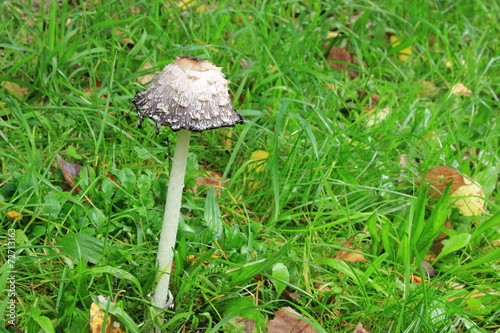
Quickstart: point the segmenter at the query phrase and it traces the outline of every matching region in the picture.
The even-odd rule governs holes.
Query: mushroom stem
[[[190,137],[190,130],[182,129],[178,132],[177,141],[175,147],[169,182],[164,215],[157,256],[157,267],[159,270],[158,281],[153,298],[153,304],[161,308],[166,308],[169,288],[170,275],[173,261],[173,249],[176,243],[176,238],[180,213],[182,194],[184,186],[184,181]]]

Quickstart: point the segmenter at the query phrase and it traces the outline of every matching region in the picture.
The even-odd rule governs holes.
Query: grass
[[[173,2],[117,0],[87,4],[2,2],[0,6],[1,97],[0,108],[0,220],[2,224],[0,286],[10,292],[0,303],[7,332],[89,332],[90,306],[95,301],[117,317],[129,332],[146,332],[152,314],[148,292],[152,292],[156,273],[154,262],[175,135],[166,127],[157,136],[150,120],[137,129],[137,114],[130,103],[135,93],[145,88],[137,79],[160,70],[178,55],[198,56],[220,65],[230,81],[235,106],[245,117],[245,123],[232,129],[193,134],[172,287],[176,307],[166,310],[165,332],[237,331],[231,323],[240,316],[255,320],[257,331],[267,332],[267,324],[278,308],[289,306],[306,317],[318,332],[352,332],[358,322],[375,332],[500,332],[499,291],[499,193],[498,189],[499,145],[499,26],[500,7],[494,1],[378,2],[205,2],[184,8]],[[446,195],[440,200],[428,197],[425,186],[418,186],[420,174],[438,165],[449,165],[478,181],[484,188],[488,214],[465,218],[449,205]],[[454,228],[448,235],[470,235],[470,239],[432,263],[438,276],[426,280],[419,267],[447,218]],[[343,46],[358,57],[357,77],[350,80],[348,71],[330,70],[326,46]],[[56,155],[83,166],[72,191],[57,162]],[[354,263],[334,258],[349,238],[368,261]],[[386,119],[370,124],[368,99],[357,91],[381,96],[375,111],[389,110]],[[223,191],[200,185],[197,177],[214,177],[208,170],[223,176]],[[270,153],[259,169],[250,156],[258,149]],[[455,96],[450,89],[460,82],[473,92],[470,96]],[[405,62],[398,58],[408,46],[413,51]],[[116,305],[97,302],[100,295],[116,301]],[[387,34],[398,36],[400,45],[392,45]],[[14,322],[9,318],[11,299],[15,305]],[[427,81],[435,85],[428,93],[421,92]],[[424,278],[419,284],[412,275]],[[407,165],[399,164],[405,154]]]

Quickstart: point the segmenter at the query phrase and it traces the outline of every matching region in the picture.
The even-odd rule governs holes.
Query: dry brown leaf
[[[458,208],[460,214],[466,216],[477,216],[483,214],[485,211],[485,206],[484,193],[482,187],[477,183],[473,180],[463,176],[465,184],[461,186],[453,192],[452,191],[451,197],[460,197],[454,203],[454,207]]]
[[[191,264],[196,263],[199,259],[201,257],[199,256],[204,254],[203,252],[199,252],[198,255],[187,255],[187,261]],[[221,255],[216,254],[212,254],[211,257],[217,259],[221,257]],[[203,266],[209,263],[210,261],[210,259],[206,260],[200,265]]]
[[[155,75],[153,74],[147,74],[137,78],[137,80],[140,84],[145,85],[154,79]],[[146,62],[141,69],[141,71],[145,71],[153,67],[149,62]]]
[[[319,302],[322,302],[321,301],[325,295],[325,294],[330,296],[329,297],[326,304],[330,304],[335,303],[335,296],[331,295],[332,291],[329,287],[324,284],[322,279],[321,278],[317,278],[317,282],[314,283],[314,287],[316,288],[319,293],[317,297]]]
[[[120,43],[123,45],[135,45],[135,41],[128,37],[123,37],[120,39]],[[116,35],[119,36],[124,35],[124,32],[118,29],[114,29]]]
[[[368,96],[368,92],[362,90],[358,90],[357,93],[357,98],[358,100],[364,108],[365,113],[367,113],[374,110],[377,106],[380,100],[380,95],[373,93],[372,94]]]
[[[248,318],[240,317],[234,317],[228,322],[230,323],[236,328],[237,332],[248,333],[253,333],[255,329],[256,325],[256,321]]]
[[[90,312],[90,323],[89,321],[91,333],[101,333],[102,328],[104,321],[105,311],[96,304],[92,302]],[[124,327],[117,319],[113,314],[108,313],[106,320],[106,328],[105,333],[125,333],[126,331]]]
[[[366,330],[361,323],[358,323],[354,331],[352,332],[355,333],[371,333],[371,331]]]
[[[316,333],[316,329],[301,318],[306,318],[295,311],[290,307],[283,307],[275,312],[275,318],[268,322],[268,333]]]
[[[207,175],[202,177],[197,177],[196,183],[193,188],[194,193],[195,192],[197,191],[199,186],[215,187],[214,188],[218,197],[220,195],[220,191],[223,190],[227,183],[227,181],[222,181],[222,174],[219,172],[210,170],[205,167],[201,167]]]
[[[451,189],[451,193],[452,193],[465,184],[464,177],[459,173],[452,168],[448,166],[442,165],[444,166],[439,166],[432,169],[428,170],[424,178],[424,181],[430,184],[429,195],[435,198],[440,198],[442,194],[445,190],[448,184],[448,183],[452,182]],[[419,183],[416,184],[419,185]]]
[[[331,69],[336,70],[345,70],[351,68],[350,64],[358,65],[358,62],[356,56],[348,51],[344,48],[340,47],[335,47],[335,46],[330,49],[329,53],[325,59],[330,60],[329,65]],[[359,74],[355,71],[350,69],[349,74],[351,78],[356,78]]]
[[[59,164],[63,173],[64,178],[69,185],[73,188],[78,191],[82,190],[79,186],[75,188],[76,185],[74,181],[75,178],[78,177],[80,171],[82,167],[82,166],[74,163],[70,163],[65,161],[58,153],[56,157]]]
[[[367,261],[367,260],[363,255],[359,253],[355,253],[347,250],[340,250],[335,256],[334,258],[337,259],[346,261],[350,262],[354,262]],[[354,236],[352,236],[341,246],[344,248],[348,250],[354,239]],[[354,247],[353,251],[361,252],[362,251],[358,247]]]
[[[474,93],[469,89],[462,83],[458,83],[451,88],[451,93],[454,95],[459,96],[463,96],[468,97],[472,95]]]
[[[8,81],[3,81],[2,83],[1,81],[1,86],[7,90],[8,90],[13,93],[12,94],[20,99],[24,99],[30,90],[27,88],[22,88],[16,83]]]

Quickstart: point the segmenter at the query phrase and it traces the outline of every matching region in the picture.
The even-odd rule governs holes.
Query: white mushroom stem
[[[157,268],[159,269],[158,282],[153,298],[153,304],[161,308],[166,308],[169,291],[169,283],[173,260],[173,250],[175,246],[179,219],[184,181],[190,137],[190,131],[182,128],[178,133],[172,164],[169,182],[162,228],[160,238],[157,257]]]

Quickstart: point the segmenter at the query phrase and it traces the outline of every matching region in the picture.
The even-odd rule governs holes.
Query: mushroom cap
[[[215,66],[212,62],[192,57],[178,57],[177,60],[167,65],[144,92],[138,92],[132,101],[136,108],[139,116],[138,124],[140,128],[144,118],[150,118],[156,122],[158,133],[160,126],[168,126],[174,131],[185,129],[192,131],[201,131],[223,127],[230,127],[243,122],[242,116],[232,106],[228,90],[229,82],[221,71],[221,67]]]

